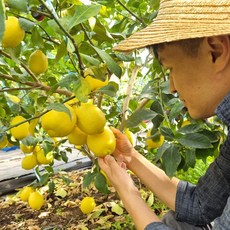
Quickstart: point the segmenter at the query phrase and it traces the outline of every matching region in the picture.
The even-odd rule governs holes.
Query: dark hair
[[[184,53],[191,57],[196,57],[198,52],[199,47],[201,43],[203,40],[203,38],[196,38],[192,39],[189,39],[181,40],[165,43],[156,44],[152,46],[155,57],[158,58],[158,51],[163,49],[167,46],[172,45],[179,47],[184,51]]]

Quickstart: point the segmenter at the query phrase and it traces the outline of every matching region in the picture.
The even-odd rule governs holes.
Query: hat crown
[[[157,16],[149,26],[135,33],[115,47],[114,50],[123,51],[130,51],[134,49],[141,48],[151,45],[161,43],[174,41],[178,40],[212,36],[219,35],[230,34],[230,0],[161,0],[159,10]]]

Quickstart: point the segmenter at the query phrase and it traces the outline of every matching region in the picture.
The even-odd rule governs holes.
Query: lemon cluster
[[[44,198],[42,194],[38,191],[34,190],[34,188],[29,186],[25,186],[20,192],[19,195],[22,201],[27,202],[32,209],[36,210],[40,210],[44,203]]]
[[[71,106],[71,103],[66,103],[65,105],[69,110],[70,114],[63,112],[52,110],[42,116],[41,121],[42,128],[45,130],[50,137],[67,137],[70,144],[74,144],[76,146],[87,145],[88,147],[96,157],[102,157],[106,155],[110,154],[114,151],[116,142],[114,134],[106,124],[106,119],[105,115],[101,109],[89,102],[90,103],[81,103],[80,107],[75,104]]]
[[[20,146],[20,148],[25,155],[21,163],[22,168],[26,170],[30,170],[37,166],[38,165],[45,165],[52,164],[54,160],[54,156],[52,151],[47,153],[45,153],[43,149],[40,145],[34,146],[36,147],[30,146],[25,146],[25,145],[21,143]]]

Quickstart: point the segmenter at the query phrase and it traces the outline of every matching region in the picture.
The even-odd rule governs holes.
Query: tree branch
[[[40,82],[23,82],[23,83],[16,80],[11,76],[9,75],[0,73],[0,78],[9,80],[15,82],[25,85],[30,86],[30,87],[46,91],[50,91],[53,89],[49,86],[44,85]],[[70,91],[65,90],[61,89],[57,89],[53,91],[53,93],[57,93],[63,95],[71,97],[73,93]]]
[[[126,93],[127,97],[125,98],[122,110],[122,117],[121,124],[119,129],[121,130],[119,131],[123,131],[123,130],[125,126],[127,114],[127,112],[130,100],[132,93],[132,91],[137,75],[140,68],[140,66],[136,65],[135,66],[132,72],[131,76],[129,80],[127,89]]]
[[[57,17],[53,13],[43,0],[39,0],[39,2],[45,6],[50,15],[52,15],[52,16],[54,20],[60,28],[64,33],[70,40],[72,43],[74,47],[75,51],[74,53],[76,54],[78,58],[79,67],[82,77],[83,75],[83,71],[84,69],[83,62],[82,62],[80,54],[78,50],[78,47],[75,42],[74,39],[66,29],[62,26]]]

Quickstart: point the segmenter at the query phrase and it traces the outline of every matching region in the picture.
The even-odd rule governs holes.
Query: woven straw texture
[[[149,26],[135,33],[125,40],[124,40],[114,47],[114,50],[118,51],[127,52],[131,51],[135,49],[142,48],[150,45],[179,40],[192,38],[205,37],[219,35],[230,34],[230,0],[162,0],[160,4],[158,15]]]

